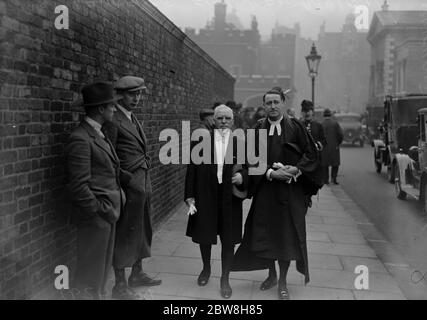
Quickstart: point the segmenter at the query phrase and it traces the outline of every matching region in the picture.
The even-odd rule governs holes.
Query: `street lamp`
[[[315,79],[318,74],[318,69],[321,58],[321,57],[317,52],[317,50],[315,44],[313,43],[310,54],[304,58],[306,59],[309,71],[309,76],[311,77],[312,81],[312,98],[313,106],[315,106]]]

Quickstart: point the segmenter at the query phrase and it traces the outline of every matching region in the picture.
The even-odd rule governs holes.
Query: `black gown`
[[[282,136],[274,136],[267,139],[267,154],[268,168],[275,162],[280,162],[285,165],[293,165],[298,167],[303,175],[298,178],[297,182],[288,183],[276,180],[268,181],[264,174],[260,176],[252,176],[250,189],[253,195],[251,207],[245,225],[243,240],[235,255],[232,270],[239,271],[260,270],[269,268],[276,260],[297,260],[297,271],[305,275],[305,283],[309,281],[305,217],[307,212],[306,197],[304,186],[304,178],[310,178],[312,173],[319,167],[318,157],[313,140],[309,138],[308,134],[304,126],[298,120],[285,118],[281,123],[282,129]],[[257,129],[269,129],[269,121],[263,121]],[[299,152],[294,152],[289,146],[294,146]]]

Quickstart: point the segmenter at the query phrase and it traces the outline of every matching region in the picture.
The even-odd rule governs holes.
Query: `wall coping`
[[[200,56],[208,63],[215,68],[219,69],[231,79],[235,81],[234,77],[229,73],[217,62],[206,52],[201,48],[193,41],[181,30],[158,9],[151,3],[147,0],[130,0],[130,2],[137,6],[149,15],[163,28],[167,31],[173,36],[180,41],[187,47]]]

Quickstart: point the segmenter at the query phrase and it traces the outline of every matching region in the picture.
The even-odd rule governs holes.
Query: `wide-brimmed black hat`
[[[94,83],[87,85],[82,88],[82,92],[83,100],[82,106],[86,107],[90,107],[116,102],[119,98],[114,96],[114,91],[113,86],[111,83],[103,81],[99,81]]]
[[[311,110],[314,110],[314,107],[312,102],[308,100],[303,100],[301,104],[302,109],[300,110],[303,112],[307,112]]]

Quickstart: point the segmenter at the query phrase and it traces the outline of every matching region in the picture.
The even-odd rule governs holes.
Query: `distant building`
[[[355,28],[355,17],[352,13],[346,16],[341,32],[326,32],[324,23],[320,28],[318,37],[317,48],[322,57],[320,64],[318,77],[316,79],[316,104],[319,106],[328,107],[337,111],[361,113],[365,110],[368,101],[369,87],[368,83],[369,75],[369,44],[366,39],[368,33],[359,31]],[[309,52],[309,48],[307,48],[307,56]]]
[[[371,46],[370,80],[369,83],[369,106],[382,106],[385,95],[392,94],[427,93],[427,59],[425,46],[426,44],[425,40],[427,36],[427,11],[389,11],[387,7],[383,7],[382,11],[375,12],[372,21],[367,38]]]
[[[223,1],[215,4],[215,15],[212,21],[208,22],[207,26],[197,33],[195,29],[186,28],[185,33],[195,42],[209,54],[226,70],[236,78],[235,95],[235,100],[246,106],[259,107],[262,103],[262,95],[269,89],[276,86],[280,86],[284,89],[294,89],[293,81],[295,72],[295,57],[296,35],[289,33],[283,34],[273,32],[269,41],[262,42],[256,17],[252,18],[250,29],[243,29],[235,11],[227,15],[227,4]],[[292,96],[290,94],[288,104],[292,106]]]

